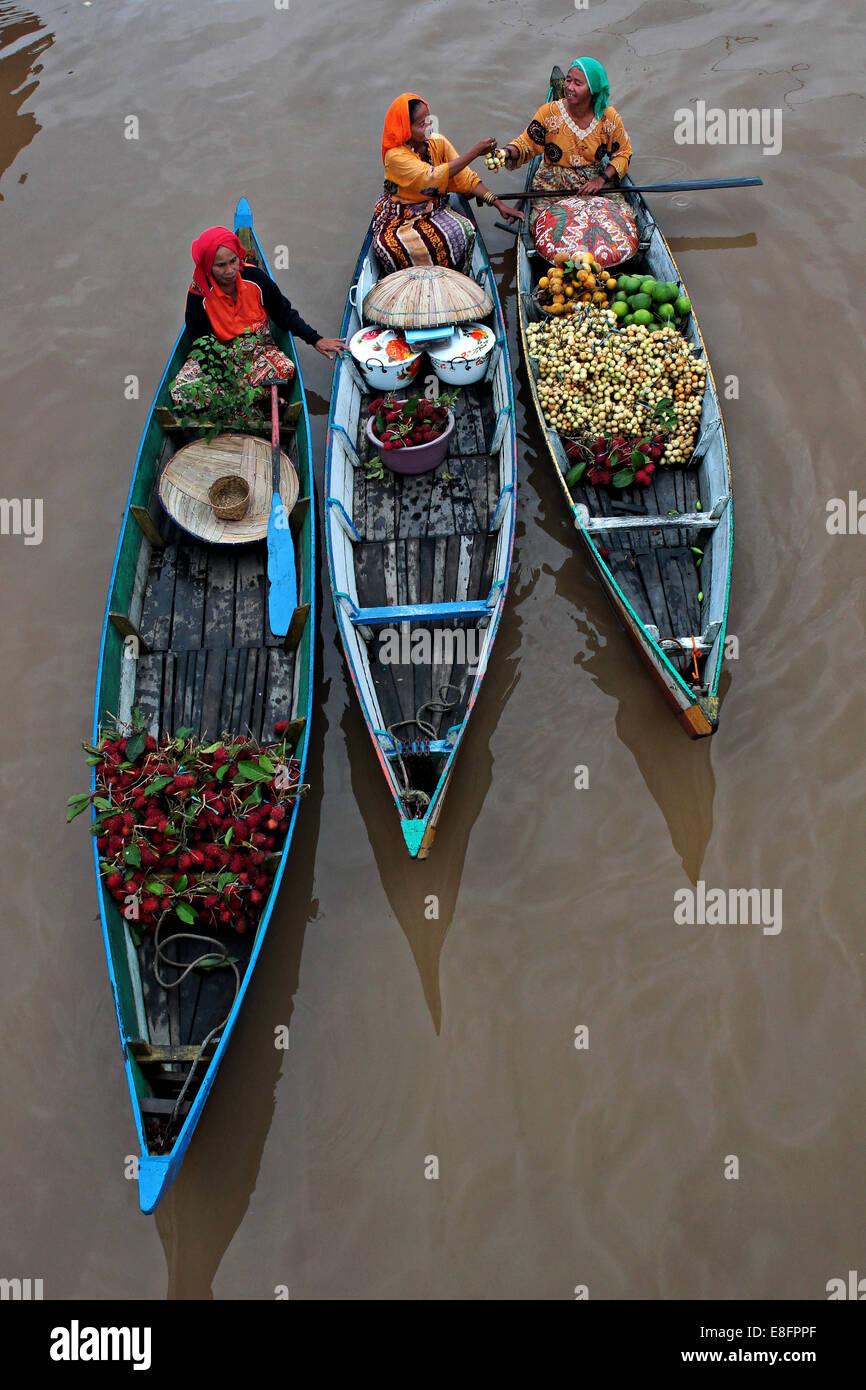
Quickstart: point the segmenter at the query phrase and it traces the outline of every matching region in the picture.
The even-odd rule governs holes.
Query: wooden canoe
[[[700,426],[692,458],[686,468],[660,468],[649,487],[621,491],[580,483],[570,491],[564,480],[571,464],[557,430],[547,427],[537,389],[536,365],[529,354],[526,325],[540,316],[531,296],[548,263],[535,250],[528,217],[517,246],[519,322],[524,360],[539,421],[565,500],[595,572],[643,660],[691,738],[713,734],[718,724],[718,695],[726,628],[733,547],[732,479],[727,443],[716,387],[695,312],[687,320],[686,336],[707,362],[706,384]],[[635,212],[641,241],[637,256],[617,270],[649,273],[660,280],[677,281],[688,294],[666,241],[641,194],[628,192],[628,177],[622,186]],[[547,100],[561,97],[563,74],[554,68]],[[528,165],[526,188],[530,189],[539,160]],[[701,568],[696,568],[692,546],[703,551]]]
[[[191,348],[186,330],[179,335],[157,390],[138,452],[110,582],[99,657],[93,731],[94,746],[113,714],[127,722],[135,705],[143,711],[149,732],[158,738],[186,725],[203,741],[227,733],[250,733],[263,743],[275,740],[274,722],[288,719],[303,782],[312,699],[315,551],[313,479],[309,423],[301,374],[291,335],[274,328],[275,341],[297,364],[281,445],[299,477],[300,495],[291,515],[298,573],[298,608],[287,639],[274,637],[267,623],[267,550],[264,538],[242,546],[203,543],[171,521],[159,506],[156,489],[167,464],[190,435],[174,426],[168,388]],[[284,872],[300,803],[297,799],[256,934],[224,933],[241,978],[238,989],[231,970],[195,971],[179,989],[163,990],[153,975],[153,937],[146,932],[138,949],[113,899],[103,887],[96,844],[94,854],[102,926],[140,1152],[138,1178],[141,1210],[152,1212],[176,1176],[227,1046],[266,933]],[[260,266],[267,269],[246,199],[239,201],[233,226]],[[171,952],[188,961],[202,951],[189,941],[172,943]],[[202,1053],[201,1042],[225,1019],[224,1025]],[[179,1107],[177,1103],[192,1068],[195,1072]]]
[[[364,463],[369,458],[364,427],[372,394],[348,354],[341,355],[333,380],[327,437],[325,516],[327,559],[339,631],[349,672],[377,758],[392,795],[407,849],[413,858],[424,859],[431,846],[458,750],[481,687],[504,605],[514,541],[516,501],[516,438],[510,362],[499,296],[484,244],[477,232],[470,274],[486,289],[495,305],[490,323],[497,336],[484,381],[463,388],[455,405],[456,424],[445,466],[423,475],[405,476],[386,470],[384,479],[367,480]],[[346,339],[360,328],[363,300],[381,273],[372,247],[372,225],[364,242],[348,294],[341,332]],[[436,391],[437,379],[424,361],[411,390]],[[399,660],[383,660],[383,636],[400,641]],[[452,205],[466,216],[473,217],[465,198],[452,195]]]

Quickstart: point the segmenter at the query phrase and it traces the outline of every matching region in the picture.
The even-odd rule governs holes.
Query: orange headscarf
[[[409,116],[409,102],[415,100],[424,100],[414,93],[403,93],[391,103],[386,114],[382,139],[382,155],[383,163],[388,150],[407,143],[411,137],[411,124]]]

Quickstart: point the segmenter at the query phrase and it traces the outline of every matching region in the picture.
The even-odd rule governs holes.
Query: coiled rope
[[[241,980],[236,964],[229,956],[225,944],[214,938],[190,932],[176,932],[160,943],[159,932],[166,913],[160,916],[154,936],[155,957],[153,967],[154,976],[161,987],[167,991],[178,988],[191,971],[206,966],[217,968],[229,966],[235,975],[235,990],[233,1000],[226,1018],[212,1029],[200,1043],[170,1115],[164,1132],[159,1143],[159,1150],[163,1151],[179,1115],[179,1111],[204,1051],[215,1035],[220,1034],[227,1022],[238,996]],[[214,946],[219,955],[209,950],[188,963],[172,959],[165,953],[165,948],[170,942],[186,939]],[[170,981],[164,978],[159,969],[160,962],[181,972],[176,979]]]
[[[421,718],[421,712],[428,709],[436,713],[444,713],[456,706],[461,699],[464,687],[449,683],[438,687],[438,699],[431,699],[418,707],[414,718],[395,722],[387,727],[387,732],[393,739],[395,730],[405,727],[415,726],[430,739],[436,738],[436,728],[429,722]],[[419,789],[413,789],[410,785],[409,776],[402,755],[398,755],[394,761],[395,769],[399,771],[402,788],[400,795],[402,800],[420,806],[422,812],[430,803],[430,796]],[[453,690],[457,693],[453,700],[448,700],[448,692]],[[399,741],[394,739],[395,745]]]

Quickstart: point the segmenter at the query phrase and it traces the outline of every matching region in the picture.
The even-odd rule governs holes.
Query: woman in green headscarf
[[[587,196],[618,182],[627,170],[633,149],[618,112],[610,103],[608,76],[602,64],[589,56],[574,60],[565,76],[563,96],[541,106],[523,133],[505,147],[508,167],[516,168],[538,156],[542,157],[533,181],[533,189],[556,191],[573,188],[576,197],[552,200],[534,199],[529,219],[538,251],[550,262],[561,251],[570,257],[587,250],[603,266],[615,265],[635,254],[639,240],[632,210],[623,195]]]

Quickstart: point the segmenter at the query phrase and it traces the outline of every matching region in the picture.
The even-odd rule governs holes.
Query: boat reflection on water
[[[584,570],[580,556],[562,566],[557,575],[557,592],[568,598],[576,610],[574,622],[582,640],[574,662],[585,669],[599,688],[618,702],[615,724],[618,737],[630,751],[647,786],[664,817],[674,847],[691,882],[696,883],[712,832],[715,782],[711,759],[712,738],[688,739],[628,641],[617,616],[599,593],[597,603],[586,605],[586,574],[570,579],[576,567]],[[722,701],[730,683],[730,674],[724,669],[718,692]],[[580,596],[570,591],[578,585],[582,591]]]
[[[408,858],[390,793],[378,769],[357,701],[348,689],[343,724],[353,791],[367,831],[385,893],[412,952],[435,1031],[440,1033],[442,1009],[438,968],[443,945],[454,916],[470,834],[484,804],[492,779],[493,756],[491,746],[494,731],[516,681],[520,624],[509,593],[482,690],[469,722],[429,858],[420,861]]]
[[[276,1092],[288,1052],[275,1046],[275,1026],[290,1027],[307,924],[318,916],[318,902],[312,896],[323,792],[323,750],[327,722],[322,708],[314,703],[306,776],[310,788],[297,821],[282,889],[273,915],[259,970],[253,978],[229,1048],[178,1177],[154,1214],[165,1255],[168,1275],[167,1299],[213,1299],[212,1283],[226,1251],[246,1213],[258,1179],[261,1160],[274,1115]],[[315,643],[315,688],[321,690],[321,640]]]
[[[631,753],[650,792],[664,816],[674,848],[689,879],[696,883],[712,832],[715,779],[710,758],[713,738],[689,739],[630,642],[621,621],[601,589],[582,552],[571,548],[570,526],[562,519],[561,503],[536,422],[530,411],[531,400],[523,369],[519,380],[518,403],[524,406],[527,429],[522,455],[524,484],[536,491],[535,530],[526,547],[549,565],[557,595],[567,601],[577,629],[574,664],[585,668],[600,689],[619,702],[614,725],[618,736]],[[720,707],[730,684],[730,673],[724,666],[719,681]]]

